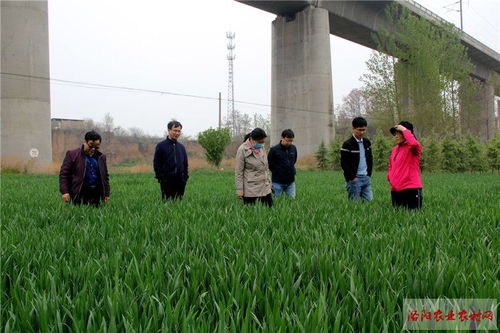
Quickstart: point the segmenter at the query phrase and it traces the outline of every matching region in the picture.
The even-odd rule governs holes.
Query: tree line
[[[421,161],[421,169],[425,172],[449,172],[451,173],[500,171],[500,133],[498,133],[484,146],[476,136],[469,135],[457,137],[447,136],[443,138],[432,136],[418,140],[423,144],[423,151]],[[318,170],[341,171],[340,156],[340,149],[342,146],[341,138],[337,137],[328,145],[322,142],[315,154]],[[374,165],[374,171],[387,171],[387,165],[391,150],[395,146],[394,141],[390,139],[380,131],[379,131],[372,142]]]
[[[353,90],[343,99],[342,104],[336,107],[337,133],[343,136],[350,131],[350,120],[357,116],[363,116],[367,118],[374,129],[385,130],[402,120],[410,120],[414,123],[417,137],[443,137],[450,136],[457,138],[465,136],[469,133],[482,138],[483,142],[493,137],[494,133],[488,133],[488,117],[482,109],[480,98],[480,89],[484,83],[470,76],[473,66],[467,54],[467,50],[460,40],[461,32],[451,24],[436,24],[412,14],[394,3],[386,10],[386,16],[393,29],[389,31],[383,29],[373,37],[378,47],[378,51],[373,52],[367,63],[368,72],[361,77],[362,87]],[[496,91],[500,91],[500,77],[495,72],[487,81]]]

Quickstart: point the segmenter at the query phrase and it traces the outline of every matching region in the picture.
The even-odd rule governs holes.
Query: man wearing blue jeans
[[[279,197],[284,192],[288,197],[295,198],[296,193],[295,186],[295,173],[296,175],[295,165],[297,158],[297,152],[296,148],[293,144],[294,134],[291,129],[287,129],[282,132],[280,143],[271,148],[268,154],[268,160],[269,168],[272,173],[272,192],[275,197]]]
[[[368,201],[373,200],[373,194],[371,186],[371,178],[373,163],[373,158],[372,154],[371,143],[365,136],[367,127],[367,121],[362,117],[355,117],[352,122],[353,136],[345,141],[341,149],[341,164],[346,182],[346,187],[349,200],[358,200],[362,198]]]

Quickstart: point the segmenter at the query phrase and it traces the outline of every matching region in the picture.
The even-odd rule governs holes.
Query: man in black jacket
[[[367,127],[367,121],[362,117],[355,117],[352,122],[353,133],[352,137],[344,142],[341,151],[341,164],[346,182],[346,187],[349,200],[358,200],[362,198],[368,201],[373,200],[373,194],[371,186],[371,178],[373,163],[373,158],[372,154],[371,143],[365,136]]]
[[[283,192],[290,197],[295,198],[296,189],[295,188],[295,177],[296,171],[294,166],[297,160],[297,152],[296,148],[293,144],[294,137],[294,133],[291,129],[287,129],[282,132],[280,143],[271,148],[268,154],[268,160],[269,168],[272,173],[272,190],[275,197],[280,196]]]
[[[183,145],[177,141],[181,134],[182,126],[178,121],[172,121],[167,124],[168,132],[168,136],[165,140],[157,144],[153,162],[154,166],[155,176],[158,180],[160,184],[163,199],[182,199],[188,178],[188,161],[186,151]]]

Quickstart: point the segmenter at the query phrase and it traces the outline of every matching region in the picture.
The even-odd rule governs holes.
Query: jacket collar
[[[287,147],[286,148],[283,144],[282,146],[281,140],[278,144],[281,149],[286,150],[290,149],[293,145],[293,143],[291,146]]]
[[[354,140],[358,143],[364,143],[363,138],[362,138],[358,140],[355,136],[354,133],[352,136]]]

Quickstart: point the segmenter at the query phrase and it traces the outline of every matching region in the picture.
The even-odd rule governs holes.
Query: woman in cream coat
[[[256,128],[245,136],[245,140],[242,145],[238,148],[236,156],[235,181],[236,187],[236,196],[243,199],[244,204],[254,204],[257,200],[268,206],[272,206],[271,185],[267,156],[263,149],[265,140],[267,136],[264,130],[260,128]]]

